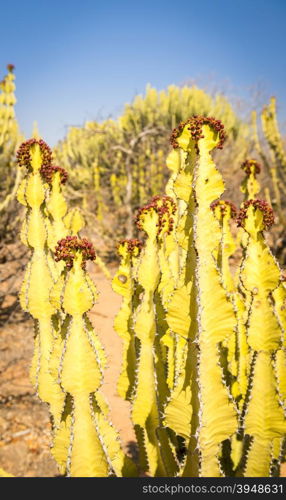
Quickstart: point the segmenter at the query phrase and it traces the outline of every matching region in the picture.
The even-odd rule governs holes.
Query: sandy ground
[[[47,407],[35,396],[35,392],[29,380],[29,366],[33,351],[33,321],[27,316],[23,319],[19,312],[19,318],[0,330],[0,467],[17,476],[28,477],[34,476],[43,477],[57,476],[58,472],[56,464],[49,452],[50,440],[50,430],[49,413]],[[106,350],[108,358],[108,366],[106,370],[103,391],[109,401],[111,413],[111,419],[119,431],[124,449],[132,455],[135,451],[135,440],[129,414],[129,404],[116,395],[116,382],[120,371],[121,349],[121,340],[113,329],[113,319],[120,307],[121,297],[114,293],[109,282],[102,273],[97,273],[92,276],[100,294],[99,300],[90,313],[90,317],[98,334]]]

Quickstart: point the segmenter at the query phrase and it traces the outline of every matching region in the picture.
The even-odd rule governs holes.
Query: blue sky
[[[263,90],[263,98],[267,99],[272,95],[277,95],[280,121],[286,121],[285,48],[286,0],[206,0],[202,2],[191,0],[144,0],[140,2],[113,0],[106,2],[95,0],[28,0],[1,1],[0,59],[0,73],[4,75],[7,62],[16,65],[17,103],[16,112],[22,130],[27,138],[31,135],[33,121],[37,120],[40,134],[51,145],[64,136],[69,125],[82,125],[85,120],[102,119],[109,116],[117,117],[126,102],[130,102],[137,93],[143,93],[147,82],[161,90],[173,83],[179,84],[194,79],[221,88],[231,95],[246,97],[250,88],[259,85]]]

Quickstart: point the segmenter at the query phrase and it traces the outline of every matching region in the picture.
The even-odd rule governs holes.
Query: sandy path
[[[116,386],[120,371],[121,361],[121,340],[114,330],[113,325],[114,318],[119,310],[121,302],[121,297],[112,290],[110,282],[101,274],[94,275],[94,281],[100,294],[98,304],[95,305],[90,315],[94,326],[105,348],[108,359],[108,366],[105,372],[103,391],[109,403],[111,411],[111,420],[120,433],[124,445],[135,441],[135,437],[130,418],[130,404],[117,395]]]

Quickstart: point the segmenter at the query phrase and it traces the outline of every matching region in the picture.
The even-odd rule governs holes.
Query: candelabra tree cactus
[[[285,225],[285,216],[282,207],[282,199],[284,205],[285,203],[283,189],[286,179],[286,154],[279,128],[276,112],[276,101],[275,97],[272,97],[268,105],[263,108],[261,115],[261,121],[263,133],[268,145],[269,159],[258,144],[258,150],[271,176],[274,195],[274,205],[277,209],[278,215],[281,222]]]
[[[263,230],[269,227],[272,213],[263,202],[249,198],[257,195],[259,187],[256,177],[260,165],[254,160],[247,160],[242,164],[247,175],[242,188],[246,198],[238,217],[239,226],[244,233],[243,258],[238,276],[232,272],[229,260],[236,250],[236,242],[230,227],[230,219],[236,217],[235,207],[230,203],[219,199],[224,189],[223,181],[211,157],[211,150],[222,147],[225,137],[223,125],[215,119],[195,116],[175,129],[171,139],[174,148],[166,163],[173,172],[166,188],[169,207],[163,214],[173,218],[165,237],[160,239],[161,218],[159,208],[166,207],[162,197],[153,200],[139,211],[137,223],[148,234],[136,266],[136,277],[143,290],[136,300],[136,309],[129,308],[132,301],[129,282],[128,311],[132,335],[139,340],[135,362],[137,377],[131,398],[133,419],[140,447],[148,451],[148,410],[154,397],[163,410],[163,418],[152,421],[157,427],[157,436],[160,441],[162,428],[166,428],[171,450],[177,452],[178,475],[188,476],[257,475],[272,475],[282,456],[281,450],[285,435],[285,418],[283,412],[285,393],[283,378],[285,370],[285,354],[283,336],[285,290],[279,268],[264,240]],[[265,399],[259,386],[262,367],[266,394]],[[186,451],[178,455],[182,442]],[[258,458],[259,449],[263,455],[261,465]],[[272,426],[270,419],[272,409],[275,416]],[[164,386],[160,379],[160,373],[164,373]],[[123,370],[128,373],[128,359]],[[263,335],[256,333],[264,328]],[[157,362],[154,372],[154,355]],[[164,448],[161,441],[161,457]],[[147,405],[146,392],[150,400]],[[268,265],[270,274],[265,271]]]
[[[97,297],[97,291],[89,275],[86,271],[86,263],[88,259],[95,260],[95,252],[91,243],[84,239],[80,239],[75,236],[69,236],[58,242],[55,252],[55,261],[65,261],[65,268],[51,291],[51,302],[58,309],[63,310],[66,316],[62,326],[61,334],[62,340],[62,351],[59,369],[59,382],[66,396],[65,405],[65,410],[62,415],[62,421],[56,431],[53,453],[57,458],[61,457],[62,467],[64,458],[67,465],[67,473],[72,476],[107,476],[112,472],[118,475],[129,475],[132,471],[131,463],[121,449],[117,433],[108,419],[106,406],[99,391],[102,380],[104,367],[106,362],[105,353],[86,313],[92,306]]]
[[[209,152],[216,147],[221,148],[224,140],[224,131],[221,122],[203,117],[194,117],[181,125],[172,133],[172,142],[178,157],[182,157],[179,149],[183,149],[185,159],[181,164],[173,185],[174,195],[187,204],[183,217],[185,235],[189,239],[186,256],[185,271],[185,282],[182,288],[189,311],[182,311],[183,316],[188,315],[187,329],[184,336],[188,338],[188,353],[186,363],[184,389],[188,383],[192,409],[191,430],[190,435],[198,437],[190,439],[188,452],[182,473],[186,475],[221,475],[222,471],[220,461],[222,450],[222,443],[233,435],[236,428],[237,412],[224,378],[221,363],[220,344],[232,334],[235,328],[235,316],[233,307],[221,282],[221,276],[215,264],[213,252],[219,245],[220,235],[219,224],[209,205],[220,196],[223,190],[223,183]],[[173,330],[175,325],[169,308],[168,320]],[[181,182],[187,172],[191,182]],[[224,413],[224,425],[219,424]],[[182,230],[180,220],[177,227]],[[209,369],[203,370],[207,362]],[[214,413],[213,408],[221,408]],[[175,315],[181,316],[178,310]]]
[[[122,240],[118,247],[118,252],[121,258],[120,266],[112,281],[113,290],[123,297],[121,308],[116,317],[114,324],[114,328],[123,341],[122,367],[120,376],[118,382],[118,392],[121,397],[129,401],[135,388],[136,347],[135,344],[135,338],[133,330],[134,314],[139,302],[139,294],[142,289],[139,285],[136,279],[136,271],[138,264],[138,258],[143,245],[141,241],[136,239]]]
[[[140,466],[154,476],[265,476],[277,474],[283,457],[286,433],[285,337],[286,319],[285,313],[286,291],[283,275],[265,240],[264,232],[269,229],[274,219],[273,211],[266,202],[256,199],[259,189],[256,176],[260,167],[256,160],[246,159],[242,166],[246,173],[242,188],[245,198],[238,215],[232,203],[221,200],[225,185],[213,159],[213,150],[223,148],[225,133],[221,122],[211,117],[193,116],[174,130],[171,137],[173,150],[168,157],[167,164],[172,173],[166,187],[166,194],[154,197],[137,212],[136,221],[137,230],[143,232],[143,241],[132,239],[121,240],[118,249],[121,261],[112,283],[113,289],[122,296],[122,303],[114,325],[123,342],[122,366],[117,388],[120,396],[130,402],[132,420],[139,448]],[[52,166],[50,150],[42,140],[32,139],[21,146],[18,155],[19,164],[26,167],[26,173],[18,192],[18,199],[27,208],[21,235],[22,240],[33,252],[27,267],[20,295],[22,307],[35,318],[35,351],[31,373],[40,397],[49,404],[53,418],[53,454],[62,472],[72,476],[127,476],[137,474],[134,466],[122,451],[118,435],[108,418],[108,407],[101,392],[103,373],[106,363],[105,353],[87,315],[97,297],[97,291],[87,270],[86,260],[96,260],[92,243],[76,234],[83,222],[77,209],[68,213],[62,191],[66,175],[62,169]],[[233,219],[239,223],[242,254],[238,274],[234,271],[229,259],[236,253],[237,243],[232,232]]]
[[[286,168],[286,156],[281,135],[279,129],[276,112],[276,101],[275,97],[272,97],[269,102],[268,106],[265,106],[262,112],[261,117],[263,132],[267,141],[269,146],[273,153],[275,158],[278,177],[285,182]]]
[[[169,196],[157,197],[152,198],[150,203],[139,210],[136,220],[138,226],[146,235],[145,245],[140,254],[136,275],[137,282],[142,288],[142,297],[135,314],[133,327],[138,344],[138,353],[135,388],[132,400],[132,420],[136,429],[139,443],[142,439],[142,446],[145,450],[150,471],[152,475],[165,476],[174,475],[177,469],[177,465],[167,431],[164,427],[162,418],[163,406],[168,394],[168,389],[166,381],[162,352],[160,342],[161,337],[165,333],[163,312],[159,294],[157,292],[160,276],[164,276],[164,268],[162,258],[160,258],[160,247],[165,235],[172,230],[173,219],[172,217],[175,207],[173,200]]]
[[[271,199],[271,203],[275,208],[278,217],[281,224],[285,225],[285,218],[284,211],[285,199],[283,187],[286,181],[286,156],[284,144],[279,128],[276,110],[276,101],[275,97],[272,97],[268,105],[263,108],[261,115],[262,132],[268,148],[262,147],[262,142],[260,142],[257,130],[257,125],[256,114],[254,111],[253,116],[254,146],[257,153],[260,156],[263,163],[271,178],[271,190],[273,195]],[[267,190],[269,191],[269,187],[267,186]]]
[[[245,173],[245,178],[241,186],[241,190],[243,193],[246,201],[250,199],[255,199],[260,190],[260,185],[257,180],[257,176],[261,171],[261,165],[256,160],[252,159],[248,159],[243,162],[241,167]]]
[[[0,139],[0,144],[2,147],[4,143],[13,142],[13,139],[17,130],[17,123],[15,119],[15,114],[14,107],[16,103],[15,93],[15,86],[14,82],[15,78],[14,71],[14,65],[8,63],[7,67],[8,73],[1,82],[0,85],[1,94],[0,95],[0,132],[1,130]]]
[[[15,91],[15,83],[14,65],[8,63],[7,67],[8,73],[0,83],[0,201],[1,225],[6,228],[2,236],[4,241],[6,232],[7,235],[10,224],[12,229],[15,218],[15,213],[13,216],[13,210],[9,205],[15,198],[20,181],[21,175],[19,168],[16,172],[15,157],[15,151],[21,139],[17,121],[15,115],[15,106],[16,102]]]
[[[45,212],[46,184],[45,174],[46,170],[51,168],[51,151],[45,142],[41,140],[32,139],[23,143],[17,153],[18,165],[27,169],[18,191],[18,199],[26,208],[26,213],[21,232],[21,238],[23,243],[32,249],[32,257],[27,265],[20,295],[20,302],[23,309],[31,314],[34,319],[35,331],[35,346],[33,359],[30,372],[32,381],[36,388],[40,398],[49,404],[52,415],[57,419],[63,403],[63,395],[59,385],[54,382],[49,370],[49,361],[53,343],[56,311],[49,301],[49,293],[53,283],[53,271],[50,265],[48,243],[48,233],[47,218]]]
[[[235,301],[235,308],[237,319],[237,333],[235,337],[236,341],[236,353],[235,355],[237,367],[237,375],[234,380],[233,385],[233,394],[237,399],[240,410],[242,409],[247,391],[248,382],[248,378],[250,374],[248,361],[249,355],[249,350],[246,337],[248,314],[248,309],[247,305],[251,300],[251,296],[247,290],[242,288],[239,278],[239,266],[233,281],[233,289]],[[245,173],[245,177],[242,182],[240,189],[244,196],[244,202],[255,199],[260,191],[260,184],[257,178],[261,171],[261,165],[257,160],[248,158],[242,163],[241,168]],[[248,235],[242,227],[239,226],[236,239],[237,246],[240,246],[242,250],[245,249],[248,243]],[[239,454],[233,454],[233,460],[236,465],[238,464]],[[237,449],[241,448],[242,443],[239,438],[240,444]],[[233,353],[235,347],[233,344]]]
[[[18,191],[18,200],[27,208],[20,239],[32,250],[32,257],[27,266],[20,294],[20,301],[23,308],[33,316],[35,324],[35,347],[31,370],[31,377],[40,398],[49,404],[53,423],[53,454],[58,462],[60,470],[74,476],[84,475],[133,475],[135,470],[134,465],[123,453],[117,433],[108,419],[108,408],[99,390],[105,358],[103,349],[86,314],[96,299],[97,293],[92,281],[85,270],[85,263],[87,259],[95,260],[95,253],[91,243],[74,235],[59,240],[61,233],[64,237],[69,229],[74,233],[82,228],[82,221],[77,210],[66,216],[67,208],[61,187],[67,178],[66,170],[52,165],[52,153],[43,140],[31,139],[21,145],[17,154],[18,164],[26,169],[26,173]],[[75,371],[69,374],[72,365]]]
[[[284,404],[277,388],[277,380],[275,372],[281,366],[278,353],[283,345],[284,331],[274,306],[274,292],[281,284],[281,272],[264,239],[263,231],[271,226],[274,221],[273,210],[262,200],[248,200],[241,209],[238,218],[239,225],[243,227],[248,235],[248,241],[241,267],[240,276],[241,286],[251,295],[251,299],[248,303],[248,317],[247,340],[250,351],[251,371],[248,382],[248,396],[245,401],[245,405],[241,415],[243,428],[246,438],[249,438],[244,466],[244,476],[268,476],[275,461],[279,460],[281,453],[281,448],[286,432],[286,421],[283,408]]]

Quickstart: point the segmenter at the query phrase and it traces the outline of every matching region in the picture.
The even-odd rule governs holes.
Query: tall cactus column
[[[281,283],[281,275],[280,270],[264,239],[263,231],[271,226],[274,221],[273,211],[264,200],[250,200],[245,202],[239,213],[238,222],[245,230],[248,236],[246,249],[240,272],[240,279],[243,286],[251,296],[248,306],[248,318],[247,341],[250,347],[252,368],[248,389],[249,396],[245,401],[243,425],[245,435],[250,438],[244,468],[244,476],[269,476],[274,460],[279,461],[281,447],[286,431],[286,420],[283,408],[283,401],[276,387],[276,371],[279,371],[279,353],[282,345],[284,334],[283,326],[275,309],[274,301],[275,293]]]
[[[92,420],[92,415],[90,395],[96,391],[100,385],[102,377],[101,367],[102,361],[96,348],[94,342],[98,343],[89,325],[85,314],[92,306],[97,296],[95,289],[83,268],[87,259],[94,259],[95,255],[92,249],[85,240],[80,241],[75,237],[69,237],[60,241],[55,252],[56,260],[65,260],[67,265],[66,270],[57,283],[51,294],[51,300],[57,307],[62,308],[68,316],[68,328],[63,347],[63,355],[60,370],[60,383],[65,393],[69,393],[73,399],[73,433],[72,448],[70,460],[71,475],[104,476],[108,475],[108,464],[99,438]]]
[[[61,308],[66,315],[61,334],[62,338],[62,348],[61,361],[59,369],[59,378],[61,386],[67,396],[66,407],[70,400],[69,406],[62,415],[62,422],[66,421],[68,412],[71,416],[70,420],[70,427],[59,426],[55,437],[54,456],[61,456],[61,464],[65,457],[69,475],[73,476],[96,477],[106,476],[112,473],[122,475],[126,466],[125,475],[132,473],[127,460],[121,449],[118,434],[108,420],[106,406],[99,391],[102,381],[104,367],[106,363],[104,350],[87,316],[87,311],[91,309],[97,297],[97,291],[89,275],[86,271],[86,260],[95,260],[95,253],[92,244],[85,239],[80,239],[75,236],[69,236],[58,242],[55,253],[56,261],[64,260],[66,266],[51,292],[50,298],[55,307]]]
[[[197,443],[195,437],[198,424],[198,410],[197,361],[198,351],[194,342],[197,331],[197,309],[195,279],[196,254],[194,246],[194,218],[195,202],[193,186],[194,180],[194,170],[196,162],[196,153],[194,149],[190,151],[176,145],[174,150],[168,155],[167,164],[173,173],[166,188],[166,192],[176,201],[177,211],[174,218],[174,229],[168,238],[172,237],[171,248],[168,259],[173,276],[173,289],[167,301],[163,301],[166,311],[166,318],[169,328],[165,336],[168,343],[168,382],[170,386],[170,395],[164,409],[165,425],[184,440],[184,446],[189,448],[187,456],[187,476],[198,476],[198,462]],[[181,124],[178,129],[182,134],[181,138],[185,147],[189,142],[189,132],[183,128],[185,124]],[[172,350],[173,352],[173,380],[170,379]]]
[[[45,141],[32,139],[20,145],[17,155],[19,165],[26,168],[26,174],[18,190],[18,199],[27,209],[21,232],[21,239],[32,251],[31,259],[26,268],[24,279],[20,293],[20,300],[22,308],[31,314],[35,322],[35,347],[31,370],[31,380],[36,387],[40,398],[49,404],[52,415],[57,419],[63,404],[63,395],[59,386],[50,374],[49,367],[50,356],[53,345],[53,315],[58,311],[50,304],[49,294],[53,284],[52,272],[49,263],[49,250],[47,245],[48,229],[45,211],[45,201],[46,193],[44,173],[45,169],[51,168],[51,152]]]
[[[135,275],[139,257],[143,245],[142,242],[136,239],[122,240],[118,247],[118,252],[121,257],[121,262],[118,270],[113,279],[112,284],[113,290],[123,297],[121,307],[115,319],[114,328],[123,341],[123,348],[121,373],[117,385],[118,393],[123,399],[130,400],[135,388],[136,354],[135,341],[135,337],[133,329],[134,316],[136,308],[138,304],[138,284],[135,278]]]
[[[188,189],[193,188],[193,197],[194,215],[189,224],[189,237],[195,246],[196,260],[193,265],[193,300],[190,295],[191,319],[196,305],[198,303],[197,330],[192,340],[193,348],[198,350],[198,359],[197,376],[194,372],[192,377],[198,380],[197,388],[193,383],[192,391],[198,391],[198,407],[194,406],[195,396],[193,394],[193,419],[196,430],[192,425],[192,434],[196,435],[199,452],[199,476],[220,476],[225,474],[221,465],[222,443],[232,437],[237,429],[237,412],[228,387],[224,379],[220,358],[220,344],[231,336],[235,328],[236,322],[233,306],[222,284],[222,278],[216,266],[213,253],[219,245],[221,234],[219,223],[210,208],[211,203],[220,197],[224,188],[223,181],[209,153],[215,148],[221,148],[224,140],[223,124],[215,119],[195,116],[179,126],[172,134],[172,143],[175,149],[179,148],[187,153],[185,162],[193,163],[193,183]],[[190,445],[183,475],[188,476],[195,474],[195,468],[192,463],[195,459],[194,442],[190,439]],[[180,171],[174,183],[174,192],[180,178]],[[180,199],[184,194],[183,185],[178,193]],[[193,354],[193,365],[197,357]],[[181,226],[179,221],[177,233]]]
[[[160,320],[156,305],[156,293],[162,271],[160,267],[159,250],[160,246],[159,237],[172,226],[172,211],[174,203],[170,197],[154,197],[150,203],[140,209],[137,216],[137,226],[148,235],[140,255],[136,275],[137,282],[142,288],[142,298],[134,316],[134,330],[136,338],[140,345],[138,351],[136,385],[132,407],[132,420],[136,429],[140,428],[147,457],[150,473],[159,476],[173,476],[177,469],[177,465],[170,444],[166,429],[163,428],[162,417],[163,403],[166,399],[167,386],[163,370],[162,354],[158,340],[160,328]]]
[[[50,168],[44,169],[44,175],[46,182],[50,185],[49,195],[46,203],[47,211],[49,216],[50,222],[48,240],[49,247],[54,252],[56,246],[58,241],[67,235],[68,230],[64,222],[64,218],[67,212],[67,204],[62,191],[62,187],[66,182],[68,177],[67,172],[62,168],[57,166],[53,166]]]
[[[12,130],[17,131],[17,125],[15,119],[15,114],[14,107],[16,103],[15,90],[15,82],[14,67],[12,64],[8,64],[7,67],[8,73],[5,77],[0,83],[0,145],[2,146],[7,139]]]
[[[227,298],[226,293],[221,284],[221,278],[215,266],[212,253],[216,240],[220,238],[220,230],[219,225],[210,208],[213,199],[219,198],[224,189],[222,178],[211,157],[210,152],[216,147],[222,147],[224,136],[223,128],[220,122],[211,119],[207,120],[202,119],[200,124],[197,120],[191,129],[192,137],[196,139],[199,156],[196,168],[196,182],[194,187],[197,204],[195,219],[195,245],[198,255],[196,275],[198,293],[199,309],[198,320],[199,326],[198,339],[200,352],[199,359],[199,384],[201,417],[198,432],[198,442],[201,454],[201,476],[223,475],[219,460],[222,442],[228,439],[236,432],[237,422],[235,406],[231,399],[229,389],[224,381],[222,367],[220,363],[219,344],[232,335],[236,325],[236,321],[232,304]]]
[[[260,185],[257,180],[257,176],[261,171],[261,166],[256,160],[252,159],[248,159],[243,162],[241,167],[243,171],[244,171],[246,175],[243,181],[240,189],[244,193],[245,201],[256,198],[256,196],[260,190]]]

